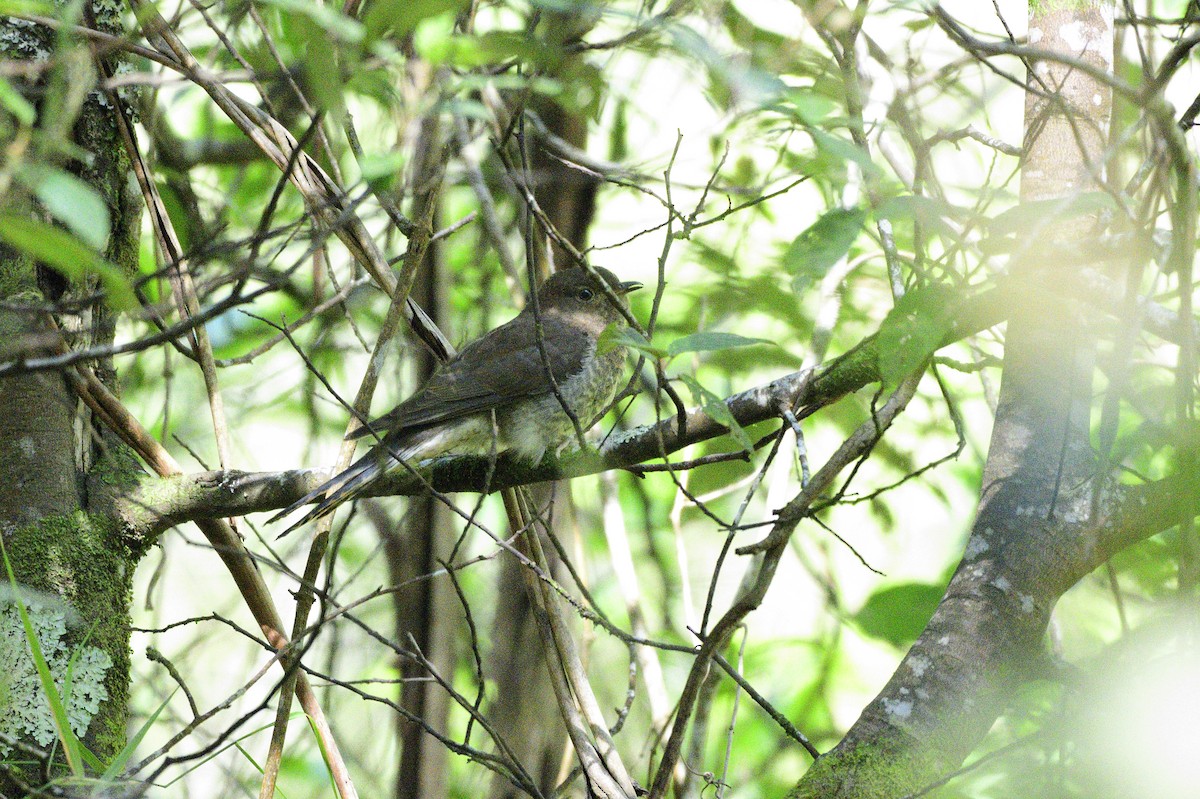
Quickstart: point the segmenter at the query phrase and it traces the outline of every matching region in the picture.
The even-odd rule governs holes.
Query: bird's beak
[[[622,296],[643,287],[643,283],[636,281],[627,281],[616,284],[616,293]]]

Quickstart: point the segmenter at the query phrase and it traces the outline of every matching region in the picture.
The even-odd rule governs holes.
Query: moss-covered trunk
[[[0,532],[19,590],[3,593],[0,608],[0,747],[4,752],[0,794],[18,797],[66,771],[45,691],[34,666],[27,634],[12,597],[24,603],[60,693],[67,689],[66,704],[73,730],[102,762],[108,762],[124,745],[128,716],[131,579],[141,552],[126,539],[111,505],[113,488],[137,479],[140,469],[121,444],[79,402],[61,371],[0,373]],[[96,67],[86,43],[7,16],[0,23],[0,57],[30,62],[27,81],[18,86],[37,113],[32,121],[0,112],[0,139],[21,144],[7,149],[6,173],[17,178],[3,187],[4,215],[58,226],[76,213],[96,219],[97,197],[107,209],[107,235],[99,253],[128,276],[136,271],[140,209],[109,100],[96,89]],[[94,279],[44,264],[10,243],[0,246],[0,364],[44,356],[62,346],[79,347],[112,342],[114,317]],[[111,365],[102,361],[90,364],[110,387],[116,382]],[[38,759],[52,750],[56,763],[49,769]],[[57,176],[57,189],[47,187],[47,176]],[[52,195],[57,207],[48,208],[41,202]]]

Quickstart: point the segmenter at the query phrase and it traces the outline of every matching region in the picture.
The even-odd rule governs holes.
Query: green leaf
[[[708,88],[710,100],[726,107],[734,103],[770,107],[789,90],[787,84],[773,71],[760,68],[751,60],[729,58],[727,52],[708,37],[681,23],[667,28],[675,47],[706,68],[710,82]]]
[[[705,331],[681,337],[671,342],[667,349],[668,356],[674,357],[680,354],[690,352],[703,352],[716,351],[759,344],[774,344],[766,339],[745,337],[731,333],[715,331]]]
[[[137,307],[137,301],[129,283],[118,268],[105,260],[96,252],[70,233],[47,223],[15,214],[0,214],[0,239],[53,267],[70,280],[82,283],[91,273],[98,276],[105,290],[109,304],[118,311]]]
[[[49,213],[93,249],[103,251],[106,247],[110,232],[110,217],[107,205],[99,192],[82,180],[63,170],[42,165],[26,165],[17,173],[20,180],[32,190]]]
[[[339,795],[338,785],[334,777],[334,770],[329,752],[325,742],[325,738],[321,734],[314,719],[306,714],[305,718],[312,734],[321,754],[322,760],[325,765],[333,796]]]
[[[692,375],[680,375],[680,380],[686,384],[691,392],[695,402],[700,406],[704,413],[716,422],[728,428],[731,435],[742,448],[747,451],[752,451],[753,443],[745,431],[735,419],[722,398],[705,388]]]
[[[396,36],[402,36],[411,32],[424,20],[452,12],[456,13],[468,5],[468,0],[377,0],[368,6],[365,22],[374,37],[388,32]]]
[[[910,291],[900,299],[884,321],[877,335],[879,366],[884,386],[889,387],[896,386],[932,355],[940,346],[953,324],[958,304],[958,293],[946,285],[935,285]]]
[[[1043,230],[1047,227],[1068,219],[1095,214],[1104,210],[1111,210],[1115,208],[1115,202],[1109,194],[1098,191],[1082,193],[1069,197],[1024,202],[999,214],[988,222],[988,227],[991,234],[1001,236],[1015,233],[1019,234],[1029,230]]]
[[[816,125],[837,110],[837,103],[832,99],[808,87],[795,87],[787,90],[778,106],[779,110],[789,114],[803,125]]]
[[[875,212],[877,217],[887,219],[894,222],[909,221],[922,224],[946,238],[957,236],[956,231],[946,223],[945,219],[963,215],[964,211],[938,198],[907,194],[888,198]]]
[[[72,652],[66,668],[61,695],[64,707],[71,705],[75,669],[80,657],[91,638],[100,620],[95,620],[92,626],[79,644]],[[77,743],[84,762],[94,772],[100,772],[104,770],[104,766],[100,759],[77,739]]]
[[[57,10],[54,3],[41,0],[0,0],[0,14],[7,15],[39,15],[53,18]]]
[[[861,209],[844,209],[838,208],[827,212],[793,241],[784,255],[783,265],[793,276],[793,288],[798,293],[803,293],[814,283],[819,282],[834,264],[846,255],[861,230],[866,213]]]
[[[123,749],[112,761],[104,771],[101,780],[106,781],[115,780],[124,770],[135,752],[137,747],[167,705],[178,691],[178,686],[145,721],[128,741]]]
[[[642,335],[635,330],[624,326],[610,325],[601,334],[597,343],[597,354],[603,354],[612,350],[617,347],[627,347],[644,353],[653,358],[668,358],[668,351],[651,343]]]
[[[900,647],[907,645],[916,639],[924,629],[945,592],[943,586],[920,583],[905,583],[881,589],[872,594],[863,606],[852,618],[866,635],[886,641]]]
[[[364,25],[358,21],[349,17],[332,7],[304,0],[262,0],[267,4],[275,7],[285,14],[292,14],[306,17],[331,36],[342,42],[351,43],[362,42],[365,32]]]
[[[398,150],[388,152],[376,153],[364,153],[359,160],[359,166],[361,170],[363,179],[371,184],[384,179],[389,185],[403,170],[406,159],[404,154]]]
[[[28,100],[17,91],[9,81],[0,76],[0,103],[21,125],[32,126],[36,119],[36,109]]]
[[[904,27],[910,31],[916,32],[932,26],[936,21],[936,17],[931,14],[926,14],[914,20],[910,20],[903,23]]]
[[[854,142],[836,136],[814,126],[805,127],[806,132],[812,137],[815,144],[823,156],[838,162],[846,162],[853,161],[868,175],[877,175],[880,171],[870,158],[869,154]]]
[[[38,676],[50,707],[53,721],[63,748],[63,753],[72,774],[77,777],[84,777],[84,771],[80,743],[70,725],[68,713],[41,649],[40,643],[23,601],[20,596],[17,582],[1,536],[0,539],[0,555],[3,559],[12,593],[12,598],[24,628],[25,635]]]

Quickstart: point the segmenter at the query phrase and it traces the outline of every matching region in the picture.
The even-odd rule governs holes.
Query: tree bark
[[[1095,316],[1079,304],[1047,302],[1032,297],[1010,309],[1000,398],[982,482],[979,509],[964,556],[926,630],[908,652],[890,680],[834,749],[820,758],[791,793],[792,797],[897,797],[917,791],[959,766],[992,726],[1021,682],[1045,672],[1044,632],[1060,594],[1097,565],[1094,510],[1107,511],[1112,503],[1100,494],[1089,444],[1090,395],[1095,349],[1092,327]],[[1033,63],[1027,86],[1022,202],[1073,197],[1096,188],[1101,175],[1111,96],[1106,84],[1050,59]],[[1030,19],[1031,37],[1043,48],[1111,71],[1113,18],[1107,2],[1034,12]],[[1077,241],[1095,220],[1086,219],[1028,231],[1013,262],[1014,275],[1076,281],[1081,268],[1075,263],[1041,258],[1046,241]]]
[[[111,759],[124,746],[128,716],[131,579],[148,541],[129,532],[117,510],[117,495],[128,493],[144,474],[128,450],[82,407],[60,371],[0,376],[0,533],[18,587],[16,594],[28,609],[42,651],[62,693],[68,663],[74,658],[67,707],[73,730],[102,762]],[[111,220],[107,245],[101,255],[128,277],[136,273],[141,208],[109,101],[95,89],[95,70],[89,49],[79,42],[62,42],[52,31],[5,17],[0,52],[4,58],[56,62],[41,81],[20,86],[39,112],[30,140],[42,145],[59,136],[89,153],[87,162],[56,157],[52,148],[34,148],[30,154],[83,180],[103,198]],[[104,301],[84,300],[101,289],[98,280],[73,281],[7,245],[0,252],[0,360],[46,354],[65,343],[75,347],[111,343],[115,317]],[[8,704],[0,730],[21,744],[47,753],[55,746],[56,736],[45,693],[33,670],[28,639],[11,600],[5,600],[0,622]],[[0,780],[0,795],[25,795],[24,785],[42,784],[40,764],[23,767],[9,764]],[[6,196],[9,211],[44,221],[49,218],[32,199],[13,187]],[[98,28],[120,33],[117,18],[96,10]],[[101,380],[115,389],[115,375],[106,361],[95,365]],[[83,310],[49,314],[45,308],[78,301]],[[62,775],[60,746],[50,774]]]

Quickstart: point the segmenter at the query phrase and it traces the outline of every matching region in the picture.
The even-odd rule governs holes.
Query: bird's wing
[[[417,393],[388,413],[352,434],[354,438],[366,435],[373,430],[378,434],[427,426],[508,405],[518,400],[547,393],[552,390],[538,343],[532,314],[523,313],[508,323],[492,331],[464,348],[457,358],[439,369]],[[581,369],[593,346],[585,331],[550,313],[542,318],[543,337],[552,374],[559,385]]]

